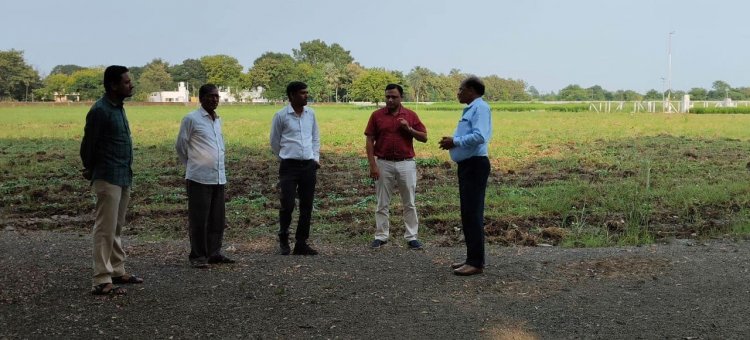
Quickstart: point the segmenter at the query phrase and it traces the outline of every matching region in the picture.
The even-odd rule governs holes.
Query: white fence
[[[625,101],[596,101],[588,102],[590,111],[606,113],[615,112],[629,112],[633,113],[644,112],[654,113],[659,112],[664,112],[687,113],[691,108],[700,107],[706,108],[709,107],[735,107],[750,106],[750,101],[732,101],[730,98],[722,101],[690,101],[687,97],[681,101],[637,101],[633,102]]]

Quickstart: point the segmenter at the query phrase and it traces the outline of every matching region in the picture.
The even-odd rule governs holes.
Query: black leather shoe
[[[197,259],[192,259],[191,258],[190,263],[193,268],[207,268],[208,266],[208,261],[204,258],[199,258]]]
[[[374,249],[380,248],[382,246],[388,243],[386,242],[388,241],[378,240],[380,239],[376,239],[371,243],[370,247]]]
[[[236,262],[236,261],[225,256],[221,255],[220,256],[210,257],[209,257],[207,262],[210,264],[232,264]]]
[[[307,244],[298,242],[297,244],[296,242],[294,249],[292,253],[294,255],[318,255],[318,252]]]
[[[279,238],[280,254],[283,255],[289,255],[291,251],[291,249],[289,243],[288,235],[280,235]]]
[[[466,264],[464,264],[464,265],[454,270],[454,274],[460,276],[469,276],[483,273],[483,269],[481,268],[474,267],[470,265]]]

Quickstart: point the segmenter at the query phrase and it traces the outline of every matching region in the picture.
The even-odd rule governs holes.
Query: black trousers
[[[314,195],[316,183],[317,169],[317,163],[313,160],[300,160],[286,159],[281,161],[279,169],[279,179],[280,199],[281,207],[279,211],[279,236],[288,236],[293,212],[295,208],[295,197],[299,197],[299,217],[295,235],[296,242],[305,242],[309,237]]]
[[[189,235],[191,248],[190,259],[207,259],[210,257],[221,256],[222,240],[225,227],[225,185],[205,185],[188,179],[186,184],[188,200],[188,213]]]
[[[488,178],[490,171],[490,164],[488,158],[484,156],[475,156],[458,163],[458,171],[461,218],[467,251],[466,263],[477,268],[483,268],[485,263],[485,254],[484,245],[485,241],[484,224],[484,216],[485,196]]]

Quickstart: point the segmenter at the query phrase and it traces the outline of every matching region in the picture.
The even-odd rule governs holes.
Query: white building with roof
[[[263,98],[264,88],[259,86],[251,90],[243,90],[238,93],[232,92],[231,88],[219,89],[220,102],[225,103],[233,103],[237,102],[252,103],[268,103],[267,99]],[[148,100],[150,102],[190,102],[191,98],[189,90],[188,90],[185,82],[179,82],[177,91],[165,91],[153,92],[149,95]]]
[[[149,95],[148,100],[150,102],[190,102],[190,94],[188,90],[185,82],[179,82],[177,91],[165,91],[153,92]]]

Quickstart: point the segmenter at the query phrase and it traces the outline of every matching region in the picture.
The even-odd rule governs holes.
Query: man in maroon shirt
[[[371,248],[378,248],[387,243],[389,235],[389,204],[394,187],[398,187],[402,202],[405,227],[405,232],[404,236],[410,249],[418,250],[423,247],[417,239],[418,225],[418,220],[415,202],[416,177],[416,164],[414,160],[413,138],[423,143],[427,141],[427,134],[426,129],[415,112],[403,107],[401,103],[404,88],[396,84],[388,84],[385,89],[386,107],[373,112],[370,118],[365,131],[367,152],[370,172],[370,177],[376,181],[377,207],[375,216],[376,224],[375,240],[371,244]]]

